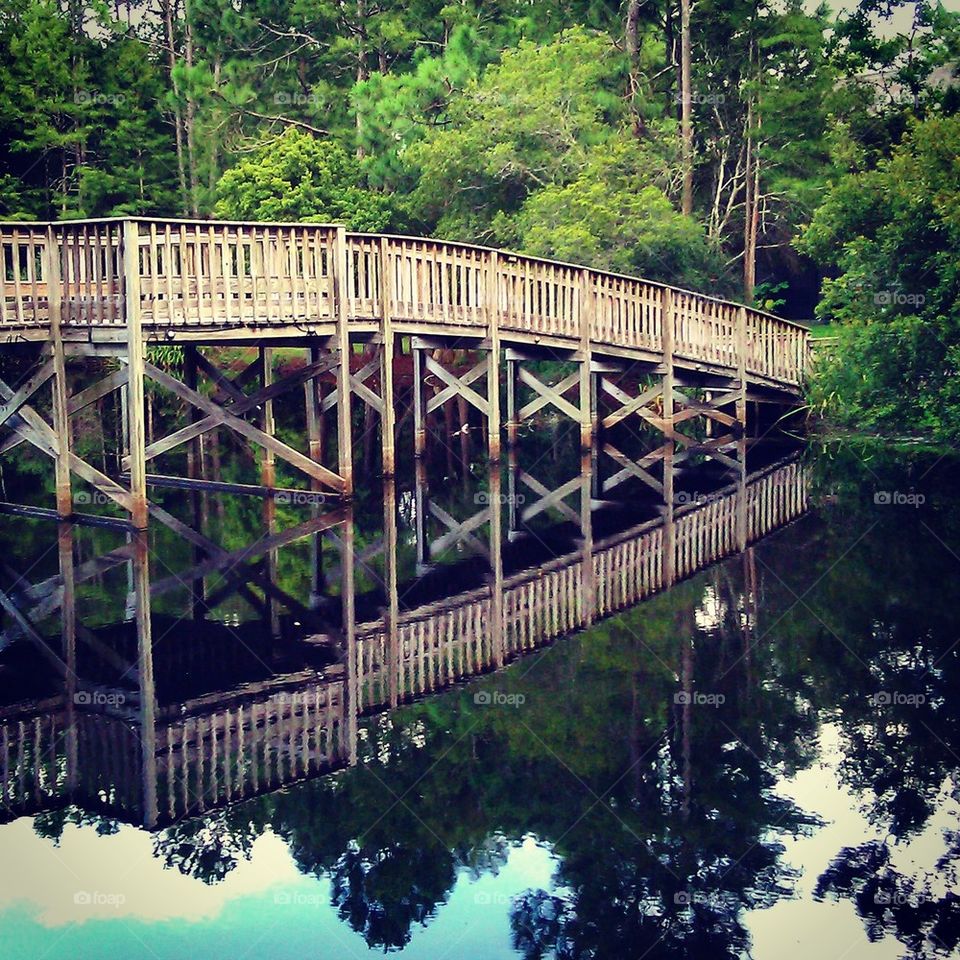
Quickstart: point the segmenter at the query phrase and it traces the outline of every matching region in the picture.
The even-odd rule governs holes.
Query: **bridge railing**
[[[180,221],[138,218],[68,222],[0,224],[0,336],[10,340],[15,330],[41,330],[50,324],[50,272],[57,271],[62,323],[90,328],[123,327],[126,312],[125,245],[131,237],[138,247],[134,260],[141,318],[150,334],[183,327],[251,328],[330,323],[336,318],[337,272],[342,269],[347,318],[359,322],[377,320],[386,314],[398,322],[429,328],[487,330],[496,325],[505,334],[563,344],[661,353],[669,332],[676,358],[737,370],[742,351],[747,373],[792,386],[802,383],[807,357],[807,329],[757,309],[653,282],[574,265],[448,241],[351,233],[332,225]],[[46,253],[51,242],[59,249],[53,258]]]

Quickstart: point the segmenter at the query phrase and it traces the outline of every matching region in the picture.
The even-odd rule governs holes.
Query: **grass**
[[[817,324],[810,327],[810,336],[814,338],[819,338],[830,337],[838,335],[840,328],[840,324]]]

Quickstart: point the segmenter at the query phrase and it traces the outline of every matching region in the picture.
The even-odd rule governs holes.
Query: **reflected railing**
[[[240,548],[227,550],[157,506],[152,522],[188,545],[193,563],[175,572],[157,560],[145,534],[129,533],[126,544],[78,562],[77,526],[59,525],[59,573],[32,583],[22,574],[0,593],[4,613],[0,657],[27,652],[51,676],[50,688],[0,707],[0,820],[70,803],[154,827],[355,764],[359,720],[495,669],[612,614],[622,611],[725,558],[733,557],[808,510],[808,472],[799,458],[785,458],[690,500],[670,495],[650,517],[618,523],[598,494],[587,462],[577,477],[550,490],[515,464],[491,469],[488,489],[474,497],[479,510],[462,520],[432,500],[425,481],[399,494],[393,482],[384,483],[382,536],[359,540],[351,507],[326,512],[320,499],[310,504],[311,518],[281,530],[269,504],[264,535]],[[93,628],[82,623],[79,597],[91,582],[121,568],[127,572],[122,616]],[[309,599],[300,600],[278,580],[278,552],[291,544],[303,549],[309,565]],[[248,623],[206,620],[202,613],[238,597],[254,609],[259,621]],[[187,616],[171,616],[165,605],[177,590],[192,597]],[[53,637],[39,625],[58,616],[60,632]],[[554,527],[530,527],[549,512]]]

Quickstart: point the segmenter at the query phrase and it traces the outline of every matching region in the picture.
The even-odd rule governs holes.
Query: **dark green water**
[[[960,767],[960,491],[957,462],[936,454],[836,448],[805,451],[811,509],[802,518],[635,607],[470,682],[359,721],[356,765],[150,830],[75,804],[7,818],[0,828],[0,955],[6,960],[129,958],[359,957],[399,950],[404,958],[815,957],[850,960],[951,955],[960,940],[958,778]],[[3,540],[6,564],[33,581],[57,562],[49,526],[4,519]],[[435,480],[436,501],[460,520],[470,513],[485,479]],[[0,684],[7,701],[48,692],[26,690],[25,657],[14,643],[1,655]],[[398,492],[400,583],[416,565],[410,489]],[[94,623],[124,590],[106,577],[78,595],[78,612]],[[278,577],[290,592],[309,590],[305,551],[281,554]],[[376,540],[380,495],[360,499],[357,548]],[[212,505],[212,523],[230,540],[258,519]],[[439,560],[452,592],[470,570],[461,544]],[[80,533],[79,558],[112,548],[112,530]],[[358,610],[384,568],[376,557],[358,575]],[[171,570],[186,562],[184,545],[171,536],[162,548]],[[244,606],[235,596],[217,610],[221,621],[242,622]],[[183,594],[159,604],[164,615],[175,616]]]

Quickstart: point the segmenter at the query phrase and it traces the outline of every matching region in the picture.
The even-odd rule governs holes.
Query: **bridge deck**
[[[0,223],[0,343],[45,340],[51,336],[51,311],[58,311],[64,341],[126,343],[132,297],[147,341],[217,343],[238,340],[306,342],[311,336],[333,335],[342,319],[352,335],[376,335],[388,321],[396,333],[463,337],[613,356],[658,363],[668,348],[676,366],[735,377],[741,368],[757,383],[796,394],[807,363],[808,337],[805,327],[756,309],[658,283],[579,266],[446,241],[353,233],[332,225],[209,222],[136,218],[49,223]]]

